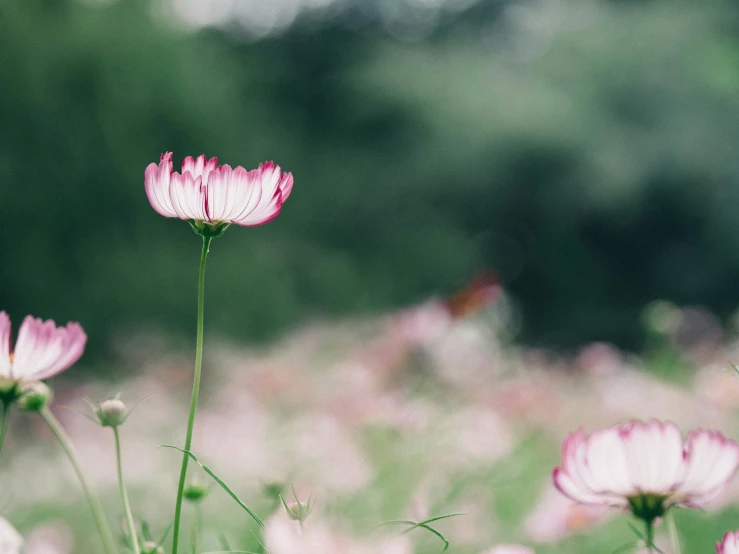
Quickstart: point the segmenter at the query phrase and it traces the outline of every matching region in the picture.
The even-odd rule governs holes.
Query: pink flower
[[[3,310],[0,314],[0,378],[31,381],[47,379],[67,369],[77,361],[83,353],[87,337],[79,323],[71,322],[65,327],[56,327],[55,322],[27,316],[23,321],[20,328],[14,351],[10,350],[11,336],[11,323],[9,317]]]
[[[271,162],[260,164],[259,168],[249,171],[240,166],[233,169],[228,165],[218,166],[216,157],[207,160],[204,154],[195,159],[187,156],[183,161],[181,173],[173,171],[172,153],[168,152],[161,156],[160,164],[151,163],[145,170],[145,187],[148,198],[154,210],[163,216],[206,223],[214,226],[233,223],[244,226],[251,226],[265,224],[277,216],[292,190],[293,178],[292,173],[282,173],[280,167]]]
[[[739,554],[739,531],[735,531],[733,532],[727,532],[723,537],[722,541],[716,543],[716,548],[717,554]]]
[[[684,443],[679,430],[674,424],[652,421],[646,423],[637,421],[598,431],[587,437],[581,429],[567,437],[564,444],[562,467],[555,468],[553,476],[556,487],[565,495],[579,503],[630,508],[636,516],[649,521],[661,516],[670,506],[701,507],[709,504],[722,494],[739,465],[739,444],[717,432],[700,430],[692,432]]]

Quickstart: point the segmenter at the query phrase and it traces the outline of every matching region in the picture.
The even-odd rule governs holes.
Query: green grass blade
[[[229,488],[227,484],[223,481],[207,466],[201,463],[193,453],[172,445],[160,445],[160,446],[177,450],[187,455],[221,486],[262,528],[265,528],[263,521]]]

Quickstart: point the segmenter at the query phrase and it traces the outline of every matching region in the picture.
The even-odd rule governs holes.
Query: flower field
[[[568,357],[516,346],[506,339],[512,313],[505,295],[453,319],[439,299],[395,313],[358,320],[311,323],[262,348],[247,348],[206,334],[202,397],[191,451],[266,522],[266,532],[205,472],[191,463],[189,478],[209,491],[200,502],[184,502],[183,543],[188,553],[194,539],[200,552],[227,551],[333,553],[435,553],[443,550],[468,554],[517,552],[498,545],[523,545],[539,553],[588,553],[639,552],[640,522],[622,510],[574,504],[552,486],[552,468],[561,464],[560,449],[565,437],[580,426],[588,433],[616,423],[655,418],[674,422],[684,434],[699,427],[720,430],[730,437],[738,435],[739,381],[728,362],[739,357],[739,347],[728,340],[681,341],[682,328],[690,325],[690,310],[671,309],[672,327],[655,325],[656,346],[639,358],[604,344],[592,344]],[[74,411],[86,409],[81,397],[103,398],[119,391],[128,405],[146,397],[120,428],[127,484],[138,529],[155,541],[170,527],[180,453],[157,445],[182,443],[191,353],[174,351],[164,338],[133,336],[121,339],[132,355],[115,381],[78,384],[67,378],[57,387],[53,410],[74,440],[92,485],[99,491],[118,538],[127,529],[118,497],[113,443],[109,433]],[[28,554],[98,552],[99,539],[71,469],[49,432],[36,415],[11,412],[10,433],[3,451],[6,515],[26,539]],[[706,511],[675,507],[655,525],[655,548],[674,553],[674,532],[684,553],[710,553],[724,533],[737,527],[739,482],[734,482]],[[289,518],[278,494],[293,508],[293,493],[304,503],[310,496],[312,509],[301,525]],[[459,513],[429,525],[443,537],[421,527],[397,538],[411,524],[385,523],[400,520],[416,522]],[[659,377],[667,364],[678,369],[669,380]]]

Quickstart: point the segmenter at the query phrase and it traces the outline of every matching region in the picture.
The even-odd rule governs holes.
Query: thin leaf
[[[422,528],[430,532],[439,538],[444,544],[441,553],[445,552],[449,547],[449,542],[442,533],[429,525],[429,523],[465,514],[456,513],[454,514],[448,514],[427,519],[421,522],[417,522],[410,520],[393,520],[381,523],[379,526],[394,524],[409,525],[410,527],[401,532],[399,536],[405,535],[418,528]]]
[[[209,467],[201,463],[193,453],[172,445],[160,445],[160,446],[177,450],[187,455],[220,485],[262,528],[266,527],[260,518],[231,490],[226,483],[219,478]]]

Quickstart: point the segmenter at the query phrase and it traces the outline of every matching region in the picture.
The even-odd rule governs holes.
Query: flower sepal
[[[669,506],[665,504],[667,498],[663,495],[647,493],[641,495],[628,498],[630,509],[634,516],[650,524],[657,519],[663,517]]]
[[[12,378],[0,376],[0,402],[5,405],[9,405],[15,403],[22,394],[20,381]]]
[[[200,220],[188,220],[189,223],[195,234],[205,238],[216,238],[223,235],[231,224],[228,222],[220,222],[210,223]]]

